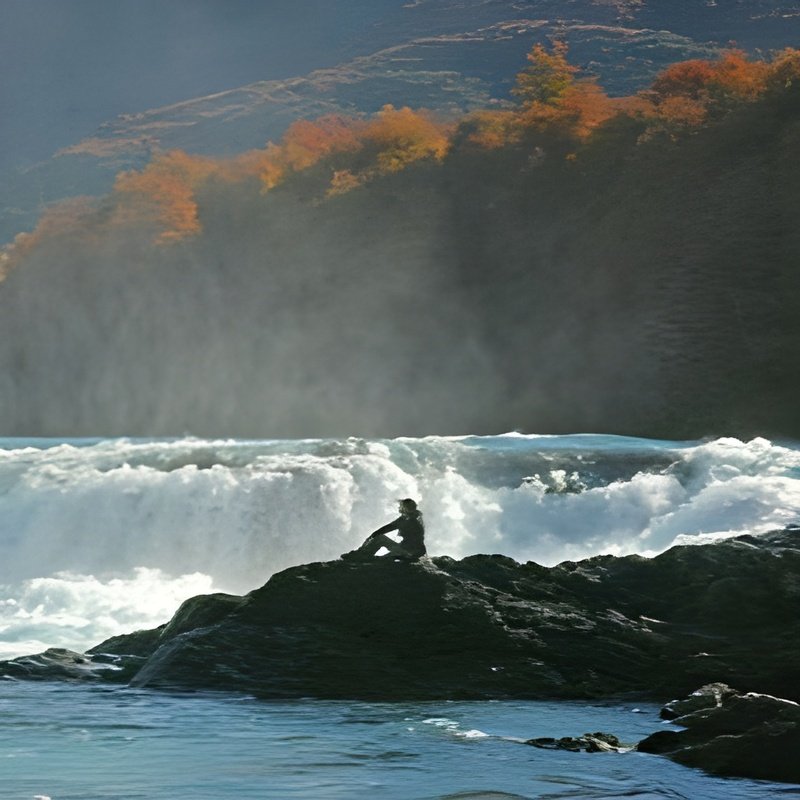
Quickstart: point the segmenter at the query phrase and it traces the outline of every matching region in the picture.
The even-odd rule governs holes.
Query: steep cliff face
[[[796,699],[800,673],[797,576],[800,565],[800,531],[791,529],[755,537],[746,536],[710,545],[676,547],[653,559],[600,557],[547,569],[532,563],[522,565],[502,556],[475,556],[458,561],[443,557],[411,564],[376,559],[374,563],[324,562],[292,568],[274,576],[262,587],[241,598],[225,595],[200,596],[184,603],[170,623],[155,631],[110,639],[83,656],[52,651],[45,657],[3,663],[2,673],[21,678],[58,677],[73,679],[131,680],[132,685],[176,689],[219,689],[252,693],[262,697],[306,697],[385,699],[542,697],[565,698],[610,696],[626,692],[673,697],[711,680]]]

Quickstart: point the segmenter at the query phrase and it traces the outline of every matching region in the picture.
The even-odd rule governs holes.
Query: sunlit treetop
[[[580,76],[578,67],[568,62],[566,43],[556,41],[549,47],[538,43],[532,48],[512,90],[519,103],[475,112],[456,122],[419,109],[386,105],[373,116],[326,115],[315,120],[299,120],[290,125],[280,142],[224,159],[175,151],[157,153],[146,167],[119,174],[110,198],[65,201],[47,211],[32,234],[21,234],[0,260],[0,279],[43,240],[80,231],[147,226],[156,245],[171,245],[201,234],[200,196],[209,186],[236,185],[267,194],[291,179],[292,175],[313,170],[319,201],[343,195],[420,162],[435,166],[461,147],[489,151],[512,147],[535,153],[558,154],[574,162],[583,147],[610,121],[620,118],[626,130],[638,130],[637,145],[653,140],[677,141],[764,97],[792,99],[800,89],[800,50],[788,47],[766,60],[751,60],[743,51],[729,50],[716,60],[695,59],[670,65],[657,76],[650,88],[629,97],[609,97],[593,76]]]
[[[538,103],[553,105],[560,101],[574,82],[578,68],[567,61],[567,46],[564,42],[555,41],[550,51],[543,45],[537,43],[527,55],[529,65],[518,74],[512,94],[520,99],[523,105]]]

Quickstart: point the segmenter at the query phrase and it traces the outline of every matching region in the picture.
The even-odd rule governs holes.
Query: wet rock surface
[[[544,749],[567,750],[573,752],[621,752],[632,748],[625,747],[615,735],[602,732],[594,733],[586,733],[579,737],[563,737],[559,738],[541,737],[527,740],[525,744]]]
[[[0,666],[0,679],[13,680],[59,680],[72,681],[101,680],[113,682],[127,681],[143,664],[145,658],[129,654],[111,654],[94,656],[79,653],[63,648],[50,648],[44,652],[3,662]]]
[[[602,556],[546,568],[531,562],[523,565],[500,555],[477,555],[458,561],[443,556],[410,564],[379,560],[365,564],[337,561],[302,565],[274,575],[264,586],[242,597],[221,594],[196,597],[185,602],[167,625],[102,642],[86,654],[53,660],[48,654],[0,663],[0,674],[19,679],[78,679],[116,681],[157,688],[234,690],[268,698],[293,697],[355,698],[388,700],[462,698],[595,698],[631,693],[657,698],[685,695],[699,685],[718,681],[768,694],[800,700],[800,548],[800,531],[788,529],[757,536],[743,536],[712,544],[675,547],[655,558]],[[685,719],[685,707],[672,711]]]

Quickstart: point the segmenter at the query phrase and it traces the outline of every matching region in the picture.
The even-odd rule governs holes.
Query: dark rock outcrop
[[[143,665],[144,658],[130,654],[113,654],[93,656],[79,653],[63,648],[50,648],[41,654],[26,656],[2,663],[0,667],[0,678],[9,680],[62,680],[71,681],[102,680],[114,682],[125,682]]]
[[[788,529],[758,536],[743,536],[713,544],[675,547],[655,558],[602,556],[549,568],[496,555],[473,556],[459,561],[443,557],[408,564],[381,560],[365,564],[336,561],[298,566],[274,575],[264,586],[242,597],[215,594],[187,600],[166,626],[112,639],[91,649],[79,666],[60,674],[39,656],[0,664],[0,673],[19,678],[60,677],[123,681],[154,688],[235,690],[266,697],[305,697],[384,699],[501,698],[575,698],[610,696],[630,692],[656,697],[684,695],[700,684],[721,681],[768,694],[800,700],[800,583],[800,532]],[[722,690],[703,703],[717,706],[725,694]]]
[[[683,727],[681,731],[661,730],[644,739],[636,748],[641,752],[662,754],[679,763],[720,775],[800,783],[800,761],[796,758],[800,748],[800,706],[795,702],[755,693],[742,694],[718,684],[700,690],[684,701],[669,704],[669,713],[676,709],[696,709],[674,719],[674,723]]]
[[[729,698],[740,693],[723,683],[713,683],[704,686],[694,692],[688,697],[671,701],[662,708],[660,713],[661,719],[673,720],[700,710],[718,708]]]
[[[586,733],[579,737],[562,737],[557,739],[549,737],[541,737],[527,740],[525,744],[544,749],[551,749],[566,750],[574,752],[619,752],[633,748],[625,747],[615,735],[601,732]]]

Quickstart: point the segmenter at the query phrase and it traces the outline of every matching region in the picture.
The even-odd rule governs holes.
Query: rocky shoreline
[[[245,692],[265,699],[306,697],[381,700],[544,698],[554,699],[607,698],[631,693],[655,699],[684,696],[707,684],[736,686],[752,694],[732,692],[678,720],[689,731],[642,743],[647,752],[666,753],[682,763],[702,766],[713,755],[721,774],[733,774],[747,759],[733,758],[730,764],[702,742],[730,729],[729,739],[761,731],[761,741],[795,743],[800,729],[796,702],[800,695],[800,531],[793,527],[765,534],[740,536],[711,544],[674,547],[655,558],[601,556],[546,568],[532,562],[523,565],[501,555],[477,555],[458,561],[442,556],[410,564],[381,560],[365,564],[340,561],[307,564],[275,574],[265,585],[243,596],[216,594],[188,599],[165,626],[109,639],[83,654],[57,650],[0,663],[0,675],[6,679],[106,681],[167,690],[219,690]],[[800,781],[782,756],[762,776],[754,766],[747,776]],[[755,708],[778,719],[765,723],[763,715],[745,731],[741,708]],[[766,695],[779,703],[752,699]],[[728,725],[737,716],[740,728]]]

